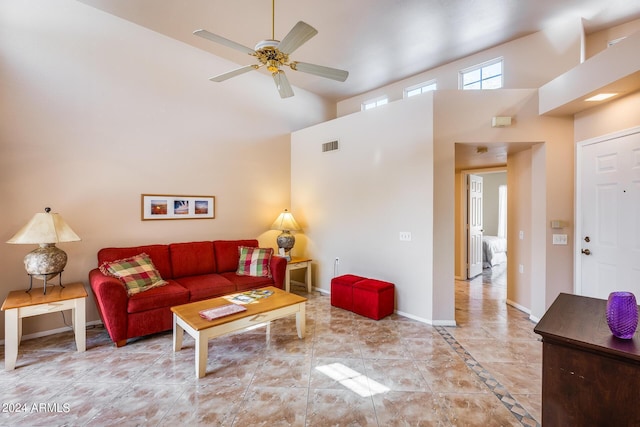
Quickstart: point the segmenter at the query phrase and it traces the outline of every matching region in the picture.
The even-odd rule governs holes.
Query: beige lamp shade
[[[80,237],[74,232],[58,213],[50,213],[47,211],[43,213],[36,213],[32,219],[10,239],[6,242],[13,244],[41,244],[80,241]]]
[[[272,225],[271,229],[275,230],[288,231],[299,231],[302,229],[295,220],[292,214],[286,208],[277,218]]]

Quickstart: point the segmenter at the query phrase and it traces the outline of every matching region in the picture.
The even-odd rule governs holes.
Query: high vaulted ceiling
[[[292,55],[295,60],[348,70],[350,74],[346,82],[342,83],[286,69],[291,84],[335,101],[357,95],[531,33],[566,18],[583,18],[588,33],[621,23],[640,18],[640,0],[337,0],[275,0],[275,39],[282,39],[298,20],[305,21],[320,32]],[[251,48],[259,41],[272,37],[272,0],[78,0],[87,4],[165,35],[205,50],[241,66],[256,63],[253,57],[195,36],[191,32],[202,28]],[[226,72],[230,69],[210,69],[211,76]]]

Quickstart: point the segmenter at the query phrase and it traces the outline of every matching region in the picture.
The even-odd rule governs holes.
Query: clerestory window
[[[378,107],[382,105],[384,105],[388,103],[388,99],[386,96],[382,96],[384,97],[381,97],[366,101],[362,103],[361,110],[363,111]]]
[[[463,70],[459,72],[460,88],[464,90],[477,90],[498,89],[503,87],[503,58],[498,58]]]
[[[404,98],[407,98],[425,93],[426,92],[432,91],[437,89],[437,85],[435,79],[430,81],[421,83],[404,89]]]

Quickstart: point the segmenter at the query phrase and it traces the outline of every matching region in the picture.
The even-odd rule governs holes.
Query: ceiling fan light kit
[[[272,12],[272,38],[258,42],[253,49],[203,29],[196,30],[193,34],[253,56],[258,60],[259,64],[248,65],[210,78],[209,80],[216,82],[221,82],[231,78],[265,66],[272,75],[281,98],[287,98],[295,95],[282,67],[287,66],[293,70],[315,75],[321,77],[343,82],[347,79],[348,75],[347,71],[319,65],[295,61],[290,62],[289,55],[318,33],[316,29],[302,21],[298,22],[280,42],[274,38],[275,29],[274,22],[275,8],[273,3]]]

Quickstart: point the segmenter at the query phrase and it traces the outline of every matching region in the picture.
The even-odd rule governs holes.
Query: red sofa
[[[148,254],[162,277],[168,284],[129,296],[122,282],[118,279],[104,274],[97,268],[90,271],[89,280],[100,316],[112,340],[120,347],[126,344],[127,339],[147,335],[172,329],[172,314],[170,307],[191,302],[256,288],[267,286],[275,286],[282,289],[285,275],[287,262],[284,257],[272,256],[270,266],[272,278],[236,275],[239,259],[238,246],[258,247],[258,240],[218,240],[197,242],[164,244],[119,248],[103,248],[97,254],[99,266],[106,262],[114,261],[144,253]]]

